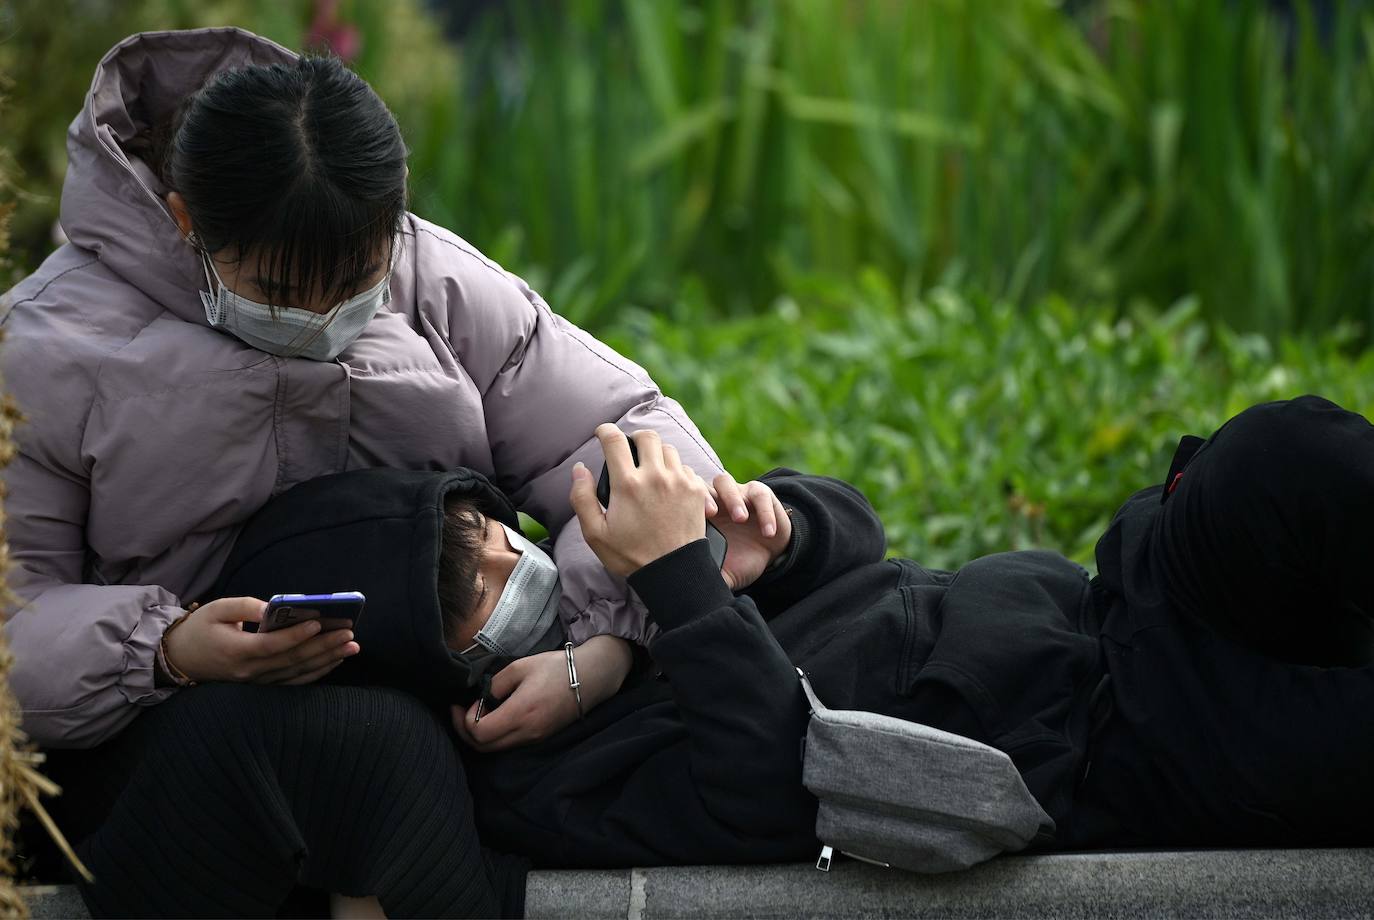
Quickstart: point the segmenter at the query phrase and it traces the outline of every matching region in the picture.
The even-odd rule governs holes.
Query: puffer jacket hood
[[[470,501],[482,512],[518,530],[515,508],[483,475],[475,471],[428,472],[375,469],[344,472],[299,484],[265,505],[245,526],[210,596],[268,597],[277,593],[328,593],[341,590],[360,590],[368,600],[353,632],[364,652],[344,661],[331,675],[332,680],[353,684],[384,684],[401,688],[438,703],[475,699],[475,683],[467,668],[445,645],[437,588],[445,499],[454,493]]]
[[[131,144],[171,120],[179,104],[218,72],[238,67],[294,62],[298,56],[280,45],[236,27],[135,34],[112,48],[98,65],[83,109],[68,133],[69,166],[62,193],[60,219],[63,230],[73,244],[96,254],[102,263],[180,319],[208,326],[196,292],[206,285],[201,261],[182,237],[163,198],[168,190],[152,168],[126,151]]]

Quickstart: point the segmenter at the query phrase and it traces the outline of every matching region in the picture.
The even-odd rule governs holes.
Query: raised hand
[[[574,466],[570,503],[578,518],[588,545],[610,572],[626,578],[645,565],[705,535],[705,513],[709,496],[706,484],[695,472],[683,465],[675,447],[663,444],[657,432],[647,430],[634,432],[640,463],[635,467],[625,435],[613,424],[603,424],[596,429],[614,484],[608,508],[603,510],[596,496],[594,478],[581,462]]]

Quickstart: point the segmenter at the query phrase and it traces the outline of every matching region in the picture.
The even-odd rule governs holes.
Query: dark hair
[[[394,117],[369,85],[334,57],[302,57],[293,63],[246,67],[219,72],[181,106],[161,170],[169,187],[184,197],[200,247],[213,254],[229,247],[238,261],[254,250],[261,260],[257,271],[274,286],[268,293],[272,304],[292,288],[340,300],[352,295],[381,250],[388,254],[406,210],[406,149]]]
[[[471,617],[475,610],[477,598],[476,576],[485,552],[485,518],[470,501],[451,496],[445,499],[445,515],[442,529],[437,586],[445,642],[452,645],[461,625]]]

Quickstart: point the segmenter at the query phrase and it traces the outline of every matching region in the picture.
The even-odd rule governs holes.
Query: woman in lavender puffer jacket
[[[719,475],[720,463],[689,418],[640,368],[552,312],[538,295],[460,238],[405,211],[406,152],[394,119],[367,84],[331,59],[308,59],[237,28],[135,34],[105,55],[71,131],[60,221],[69,240],[0,301],[5,343],[0,371],[27,418],[5,479],[14,590],[4,627],[17,661],[11,678],[28,734],[46,749],[95,749],[52,758],[75,800],[98,801],[89,830],[140,826],[128,788],[216,788],[223,801],[216,831],[195,842],[91,833],[83,853],[98,866],[102,854],[142,846],[189,848],[185,878],[135,885],[144,900],[131,901],[100,881],[85,892],[96,912],[271,914],[294,885],[379,898],[388,911],[409,914],[518,912],[521,883],[497,861],[478,859],[461,772],[441,721],[396,692],[314,684],[360,646],[346,630],[315,634],[309,623],[266,634],[242,629],[262,616],[262,599],[227,598],[194,607],[216,577],[243,522],[275,494],[312,477],[359,467],[480,470],[555,534],[561,591],[559,614],[578,649],[583,706],[613,695],[629,666],[626,643],[645,641],[643,611],[588,549],[566,499],[572,466],[597,454],[596,424],[653,429],[704,477]],[[528,660],[512,699],[477,726],[482,742],[499,748],[541,738],[577,717],[561,650]],[[738,521],[750,515],[742,494],[726,476],[720,502]]]

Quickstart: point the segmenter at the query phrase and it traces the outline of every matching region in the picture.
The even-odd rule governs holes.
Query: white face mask
[[[521,555],[502,591],[495,608],[486,623],[474,638],[475,642],[464,654],[475,651],[479,646],[498,656],[514,658],[563,647],[564,638],[557,614],[561,593],[556,564],[541,548],[502,523],[503,529],[512,548],[520,551]]]
[[[203,254],[207,283],[216,292],[201,291],[201,298],[211,327],[226,331],[253,347],[278,356],[295,356],[321,361],[332,360],[355,341],[378,311],[390,302],[391,270],[374,286],[342,302],[326,313],[317,314],[307,310],[287,308],[277,310],[274,318],[272,308],[236,294],[224,284],[208,254]]]

